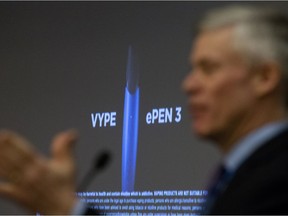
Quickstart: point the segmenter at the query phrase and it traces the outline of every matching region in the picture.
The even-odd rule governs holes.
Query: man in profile
[[[288,126],[286,118],[287,107],[288,65],[288,21],[286,17],[273,10],[238,6],[209,12],[200,24],[198,35],[193,45],[190,58],[192,69],[183,82],[183,88],[188,97],[189,110],[192,116],[192,128],[199,137],[213,141],[224,154],[223,162],[219,169],[218,177],[209,187],[209,196],[203,213],[208,214],[288,214],[288,144]],[[0,175],[5,181],[0,186],[0,193],[21,203],[32,211],[47,214],[71,214],[79,205],[75,193],[74,170],[74,162],[72,152],[72,145],[76,139],[75,132],[68,131],[58,135],[52,143],[52,158],[48,160],[35,152],[27,142],[17,134],[3,130],[0,135]]]
[[[192,126],[195,133],[199,136],[213,141],[224,154],[223,162],[220,168],[216,182],[210,186],[209,195],[204,213],[221,214],[288,214],[288,198],[288,127],[286,117],[287,113],[288,61],[288,21],[286,17],[273,10],[260,8],[246,7],[232,7],[210,12],[199,25],[199,33],[192,48],[191,57],[192,70],[185,79],[183,87],[188,97],[189,107],[192,117]]]

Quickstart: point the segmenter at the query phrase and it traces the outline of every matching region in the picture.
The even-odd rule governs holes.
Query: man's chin
[[[200,127],[200,125],[192,125],[192,129],[195,135],[200,138],[203,139],[213,141],[215,141],[216,137],[218,137],[217,134],[213,133],[213,132],[210,128],[206,127]]]
[[[192,129],[195,135],[196,135],[201,138],[204,138],[209,137],[209,130],[208,130],[205,128],[201,127],[198,125],[192,125]]]

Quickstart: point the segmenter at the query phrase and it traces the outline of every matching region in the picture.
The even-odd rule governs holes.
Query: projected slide
[[[84,192],[77,193],[82,199],[82,201],[91,204],[93,208],[111,214],[135,214],[148,215],[167,214],[168,211],[172,214],[195,214],[201,210],[200,206],[205,200],[204,196],[208,193],[204,190],[169,190],[141,191],[135,190],[136,169],[137,161],[138,133],[142,132],[138,130],[139,126],[139,112],[140,106],[139,67],[135,56],[137,55],[135,49],[129,45],[126,70],[126,82],[124,98],[123,127],[122,142],[122,191],[106,191]],[[147,112],[145,119],[146,125],[155,124],[159,124],[180,123],[182,116],[182,106],[166,108],[153,108],[151,112]],[[97,127],[97,121],[99,127],[116,126],[116,112],[106,113],[99,113],[91,114],[91,120],[93,128]]]
[[[90,204],[93,208],[103,210],[110,214],[189,214],[196,214],[205,200],[206,192],[205,187],[211,171],[219,158],[218,152],[196,137],[191,130],[191,118],[186,109],[186,99],[181,89],[181,84],[189,69],[187,60],[195,33],[193,27],[206,9],[220,3],[190,2],[0,2],[0,60],[0,95],[0,127],[14,130],[29,138],[37,150],[50,157],[50,140],[55,134],[72,127],[79,131],[80,136],[75,148],[75,156],[77,167],[77,187],[86,188],[76,191],[81,200]],[[110,161],[107,167],[92,178],[89,184],[82,181],[93,166],[96,157],[103,151],[109,152]],[[24,210],[9,201],[0,198],[0,214],[26,214]]]

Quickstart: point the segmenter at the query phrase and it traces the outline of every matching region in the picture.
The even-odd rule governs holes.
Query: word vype
[[[93,128],[98,127],[111,127],[116,126],[116,112],[105,112],[101,113],[91,113],[92,126]]]

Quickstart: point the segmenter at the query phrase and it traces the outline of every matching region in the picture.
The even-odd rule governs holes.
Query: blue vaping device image
[[[136,164],[137,155],[138,135],[139,108],[139,73],[135,59],[135,54],[131,45],[128,51],[128,58],[126,72],[126,81],[125,94],[124,105],[123,124],[122,147],[122,192],[129,192],[134,191],[135,180]]]

